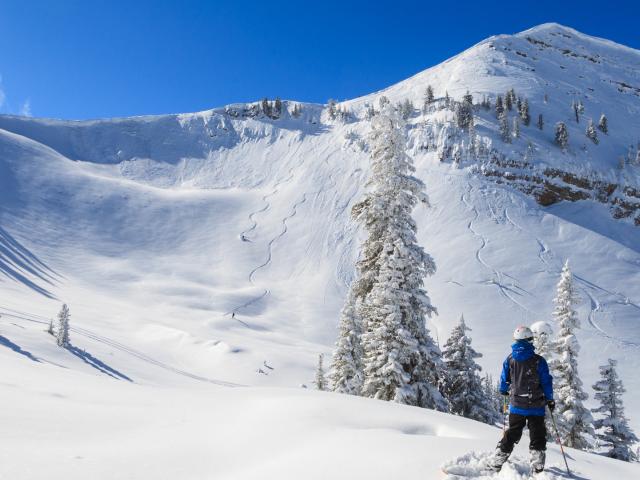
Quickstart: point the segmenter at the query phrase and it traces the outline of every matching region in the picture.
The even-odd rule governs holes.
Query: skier
[[[537,473],[543,471],[545,462],[546,439],[547,435],[545,424],[545,404],[552,413],[555,407],[553,396],[552,378],[546,360],[534,352],[533,339],[534,335],[530,328],[523,326],[518,326],[515,331],[513,337],[515,342],[512,346],[512,352],[504,362],[500,382],[500,393],[504,396],[509,396],[509,426],[498,444],[493,460],[492,465],[495,470],[499,471],[510,455],[515,443],[519,442],[525,425],[529,427],[531,464],[533,471]]]

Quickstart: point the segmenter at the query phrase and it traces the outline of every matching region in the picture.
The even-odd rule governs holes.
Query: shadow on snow
[[[127,376],[111,367],[103,362],[84,350],[82,350],[70,344],[66,349],[71,353],[79,358],[92,367],[107,375],[119,380],[125,380],[133,383],[133,380]]]
[[[5,337],[0,334],[0,344],[12,350],[17,353],[22,355],[35,362],[40,362],[40,360],[28,351],[24,350],[18,345],[14,343]]]
[[[56,279],[57,274],[20,243],[4,229],[0,226],[0,272],[9,278],[22,284],[36,292],[50,299],[57,299],[54,295],[36,281],[32,280],[28,277],[30,275],[47,284],[53,286]]]

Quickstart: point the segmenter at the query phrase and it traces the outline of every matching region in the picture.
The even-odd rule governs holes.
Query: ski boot
[[[499,446],[496,450],[489,463],[489,465],[494,471],[499,472],[504,464],[510,456],[510,452],[504,452]]]
[[[543,450],[530,450],[530,459],[532,471],[535,473],[539,473],[543,471],[545,466],[546,452]]]

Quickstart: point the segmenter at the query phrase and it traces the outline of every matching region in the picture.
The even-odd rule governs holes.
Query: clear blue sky
[[[514,33],[544,22],[554,21],[640,49],[640,0],[619,2],[546,0],[499,2],[489,0],[465,1],[307,1],[247,0],[227,1],[109,0],[0,0],[0,78],[0,113],[17,113],[25,109],[33,115],[76,119],[196,111],[235,102],[250,101],[268,96],[324,103],[329,98],[345,99],[378,90],[439,62],[495,33]]]

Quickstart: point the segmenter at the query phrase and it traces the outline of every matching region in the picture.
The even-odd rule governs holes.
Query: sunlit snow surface
[[[368,171],[368,154],[359,147],[370,127],[366,120],[345,124],[328,121],[320,106],[305,104],[302,117],[275,120],[232,118],[218,110],[192,114],[85,122],[0,117],[0,424],[0,478],[358,478],[442,477],[441,464],[466,453],[491,451],[501,431],[477,423],[432,412],[299,389],[302,383],[310,387],[318,353],[330,354],[340,310],[362,237],[349,216],[350,207],[364,190]],[[419,148],[422,125],[439,119],[439,112],[410,120],[409,146],[420,178],[426,182],[432,206],[416,208],[420,242],[435,258],[439,271],[425,285],[440,314],[427,324],[441,344],[463,312],[485,370],[497,377],[515,325],[550,319],[554,290],[563,261],[569,257],[581,297],[580,372],[588,388],[596,379],[598,365],[617,357],[632,425],[640,431],[640,383],[637,372],[640,362],[640,230],[627,221],[615,221],[605,207],[594,202],[563,203],[542,209],[529,197],[438,159]],[[548,128],[522,127],[522,138],[509,147],[517,156],[531,140],[539,151],[535,161],[580,173],[590,169],[608,178],[638,185],[638,168],[614,169],[620,151],[640,139],[640,97],[611,85],[612,77],[640,86],[640,53],[551,25],[515,36],[490,39],[447,62],[395,86],[385,92],[395,101],[408,97],[419,103],[427,83],[458,98],[468,89],[475,95],[502,92],[510,87],[529,97],[533,119],[543,109]],[[572,91],[592,92],[584,100],[587,117],[608,113],[611,134],[595,147],[582,134],[585,124],[570,124]],[[636,478],[637,467],[571,451],[576,470],[584,478]],[[72,350],[59,349],[45,329],[64,301],[70,305]],[[567,120],[574,150],[563,154],[550,143],[554,121]],[[576,51],[601,55],[601,63],[565,55],[553,48],[537,51],[526,35]],[[498,144],[495,122],[490,113],[479,115],[477,131]],[[527,463],[517,462],[495,478],[521,478]],[[375,100],[378,94],[351,102],[354,111]],[[552,446],[549,462],[560,469],[562,461]],[[523,460],[527,455],[525,439],[515,453]]]

